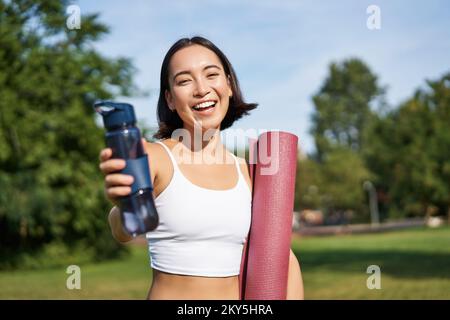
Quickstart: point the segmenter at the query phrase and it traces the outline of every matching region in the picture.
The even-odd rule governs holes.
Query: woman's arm
[[[289,263],[288,279],[287,292],[287,300],[304,300],[304,291],[302,275],[300,266],[299,262],[297,258],[291,248],[290,252]]]

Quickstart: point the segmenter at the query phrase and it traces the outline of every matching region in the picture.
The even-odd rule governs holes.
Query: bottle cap
[[[132,104],[123,103],[119,103],[108,101],[99,101],[93,104],[94,110],[98,113],[102,115],[105,128],[110,129],[120,126],[125,125],[132,125],[136,123],[136,118]]]

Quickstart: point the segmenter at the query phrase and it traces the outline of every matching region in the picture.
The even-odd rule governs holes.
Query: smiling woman
[[[227,150],[221,141],[220,131],[229,127],[237,120],[258,105],[244,102],[234,70],[225,55],[206,38],[179,39],[169,50],[162,63],[160,94],[157,108],[159,129],[155,137],[161,140],[154,143],[144,143],[149,158],[155,203],[161,221],[156,229],[146,234],[153,271],[153,280],[148,299],[239,299],[239,276],[242,253],[250,227],[251,217],[252,185],[245,160],[237,157]],[[101,168],[105,175],[105,193],[112,203],[118,204],[118,197],[129,195],[133,177],[116,173],[126,165],[120,160],[111,158],[111,149],[104,149],[101,153]],[[288,299],[299,299],[303,297],[303,288],[298,261],[291,252],[288,282]],[[110,212],[109,219],[113,235],[118,241],[126,242],[132,239],[122,228],[119,209],[116,205]],[[201,160],[213,156],[216,161],[191,162],[192,155],[201,155]]]
[[[176,52],[172,57],[169,64],[169,90],[165,90],[165,100],[171,112],[177,111],[176,113],[181,119],[183,123],[183,128],[188,130],[193,128],[195,124],[201,121],[203,129],[214,129],[219,126],[229,109],[229,101],[233,95],[230,80],[226,74],[218,57],[214,52],[200,45],[193,45],[183,48]]]
[[[235,121],[248,114],[250,110],[255,109],[257,104],[244,102],[235,71],[226,56],[210,41],[201,37],[195,37],[191,39],[185,38],[179,40],[169,49],[162,63],[160,83],[160,92],[157,111],[159,123],[159,129],[155,137],[159,139],[170,138],[173,131],[186,125],[182,115],[175,111],[174,101],[186,94],[191,94],[190,106],[194,107],[193,103],[209,101],[217,102],[219,98],[217,93],[214,97],[210,94],[203,96],[202,90],[212,90],[221,94],[222,101],[227,104],[225,116],[219,124],[221,130],[229,128]],[[197,90],[195,98],[193,89]]]

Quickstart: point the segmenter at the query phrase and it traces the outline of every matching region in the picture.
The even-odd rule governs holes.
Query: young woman
[[[213,43],[202,37],[180,39],[169,49],[161,66],[160,93],[157,110],[159,130],[154,137],[160,140],[154,143],[143,142],[149,158],[155,203],[160,219],[157,229],[147,234],[153,272],[153,281],[148,295],[148,299],[239,299],[239,273],[243,247],[250,227],[252,186],[245,160],[237,157],[227,150],[221,141],[220,131],[227,128],[258,105],[244,102],[234,70],[227,58]],[[110,159],[112,152],[107,148],[100,152],[100,168],[105,175],[105,195],[115,205],[108,216],[113,236],[120,242],[128,242],[133,238],[125,232],[121,224],[118,197],[129,195],[133,181],[132,176],[115,173],[125,167],[125,161],[120,159]],[[287,299],[303,299],[303,285],[299,263],[291,249],[288,279]]]

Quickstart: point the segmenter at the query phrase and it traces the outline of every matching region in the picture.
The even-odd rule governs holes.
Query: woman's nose
[[[196,83],[194,90],[194,96],[204,96],[209,93],[209,89],[206,83],[202,80],[197,80]]]

